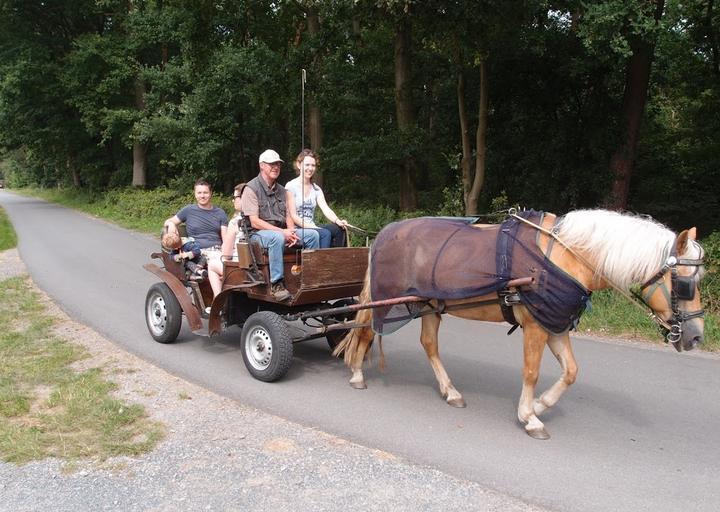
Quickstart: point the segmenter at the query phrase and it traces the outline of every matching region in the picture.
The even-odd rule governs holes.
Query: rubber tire
[[[276,314],[269,311],[261,311],[253,314],[244,323],[241,342],[241,351],[245,365],[251,375],[260,381],[271,382],[281,379],[288,371],[291,365],[293,357],[293,348],[292,337],[285,321]]]
[[[172,343],[176,340],[182,325],[182,312],[180,304],[168,285],[164,283],[154,283],[147,292],[145,304],[145,317],[147,326],[150,333],[154,340],[160,343],[167,344]]]
[[[326,334],[326,339],[331,351],[335,349],[342,339],[349,333],[349,329],[329,331]],[[341,299],[332,304],[332,307],[339,307],[353,305],[358,303],[358,301],[352,298],[347,299]],[[353,316],[352,313],[347,313],[339,315],[331,317],[339,321],[349,320]]]

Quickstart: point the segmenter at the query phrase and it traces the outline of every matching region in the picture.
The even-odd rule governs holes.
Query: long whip
[[[306,75],[306,71],[303,67],[301,70],[301,147],[301,151],[305,146],[304,142],[305,122],[305,117],[304,113],[305,105],[305,93]]]
[[[304,141],[305,133],[305,87],[307,76],[305,68],[301,68],[301,143],[300,150],[302,151],[305,147]],[[304,172],[302,168],[302,162],[299,170],[299,174],[301,186],[301,200],[300,209],[301,213],[304,213],[304,197],[305,199],[304,190]],[[304,221],[301,226],[301,241],[304,247]],[[298,205],[295,205],[296,211]]]

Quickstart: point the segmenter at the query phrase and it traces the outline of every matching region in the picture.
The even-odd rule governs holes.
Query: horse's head
[[[666,332],[666,338],[678,351],[691,350],[703,341],[704,327],[703,312],[699,288],[699,283],[705,272],[703,264],[704,251],[696,241],[696,230],[694,227],[680,233],[676,239],[669,256],[659,271],[641,286],[643,297]]]

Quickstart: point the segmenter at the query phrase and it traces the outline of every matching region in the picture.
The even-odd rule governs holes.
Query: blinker
[[[673,281],[673,290],[678,299],[683,300],[689,301],[694,299],[695,291],[695,279],[691,276],[677,276]]]

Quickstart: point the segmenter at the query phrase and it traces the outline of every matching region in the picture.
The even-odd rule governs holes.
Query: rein
[[[680,341],[682,334],[682,324],[688,320],[704,316],[704,309],[691,312],[685,312],[679,309],[679,297],[676,291],[681,280],[686,278],[677,275],[677,266],[693,266],[700,267],[703,263],[703,253],[701,248],[700,259],[678,259],[675,254],[677,238],[673,245],[671,254],[658,272],[641,286],[642,290],[662,279],[667,272],[671,271],[671,289],[669,302],[673,315],[669,322],[659,317],[649,305],[643,296],[632,295],[617,285],[605,275],[598,271],[597,267],[558,237],[555,232],[544,228],[517,215],[514,209],[510,209],[509,215],[545,234],[555,240],[586,266],[597,274],[614,289],[645,313],[647,313],[646,308],[650,309],[649,317],[661,328],[665,336],[665,341],[675,345]],[[692,300],[691,296],[686,300]]]
[[[350,230],[363,234],[365,237],[365,245],[368,246],[370,245],[370,237],[378,234],[378,232],[373,232],[353,225],[347,222],[344,228],[346,235],[347,247],[351,246],[350,235]]]

